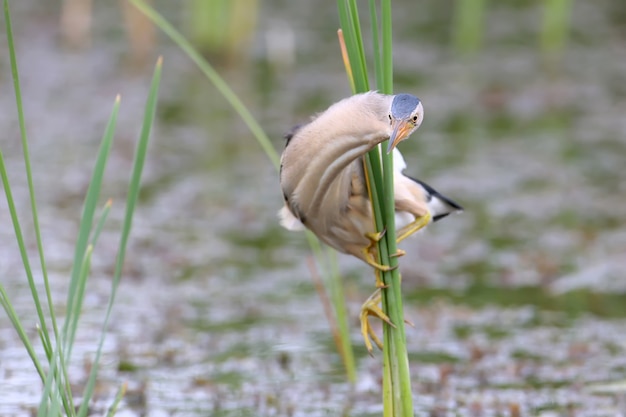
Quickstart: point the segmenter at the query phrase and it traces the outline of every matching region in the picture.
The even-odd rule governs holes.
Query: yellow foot
[[[400,257],[405,255],[406,253],[407,252],[401,249],[397,249],[397,251],[393,254],[390,255],[390,257]]]
[[[415,233],[424,227],[428,225],[431,220],[431,215],[428,211],[425,215],[417,218],[411,223],[400,229],[397,233],[397,241],[398,243]]]
[[[397,268],[397,266],[392,267],[387,265],[384,265],[379,263],[374,260],[374,256],[371,252],[369,247],[368,249],[367,247],[362,249],[362,254],[363,254],[362,258],[366,263],[374,268],[379,271],[383,271],[384,272],[393,270]]]
[[[388,287],[381,278],[381,272],[377,270],[375,270],[375,285],[377,289],[381,289],[386,288]]]
[[[382,351],[383,345],[381,341],[375,333],[369,322],[369,316],[374,316],[380,319],[395,328],[396,327],[378,305],[381,300],[381,289],[379,288],[366,300],[362,306],[360,315],[361,327],[361,332],[367,349],[369,354],[372,355],[373,349],[372,340]]]
[[[380,273],[394,270],[399,267],[397,265],[393,267],[376,262],[377,244],[386,233],[386,229],[378,233],[368,233],[364,235],[370,240],[369,245],[362,249],[362,259],[369,265],[376,269],[375,270],[376,288],[386,288],[386,286],[381,278]],[[389,256],[398,257],[405,255],[405,251],[398,249],[395,253]]]
[[[386,233],[386,229],[384,229],[380,232],[378,232],[366,233],[365,236],[371,241],[372,245],[379,242],[382,239]]]

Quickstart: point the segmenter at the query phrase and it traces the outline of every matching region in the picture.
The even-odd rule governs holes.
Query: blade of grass
[[[382,26],[382,40],[383,44],[382,57],[382,62],[380,65],[383,69],[383,84],[379,86],[380,91],[386,94],[393,94],[393,59],[392,36],[392,19],[391,0],[382,0],[381,8]]]
[[[356,381],[356,366],[350,336],[346,303],[343,295],[343,289],[341,277],[339,273],[336,253],[328,256],[324,256],[321,243],[313,233],[306,229],[305,234],[308,243],[318,264],[326,273],[326,286],[331,295],[331,300],[335,314],[334,319],[338,327],[341,348],[340,353],[345,368],[348,381],[353,385]]]
[[[13,326],[17,332],[19,337],[27,351],[42,381],[45,381],[45,373],[42,366],[23,326],[9,298],[3,285],[0,283],[0,302]],[[3,164],[0,162],[0,166],[3,170]],[[0,155],[0,161],[2,159]]]
[[[82,301],[84,297],[89,270],[86,275],[83,266],[81,267],[81,273],[75,289],[73,289],[75,293],[74,302],[75,300],[75,305],[71,307],[71,316],[74,322],[71,325],[75,333],[75,330],[78,326],[79,319],[82,311]],[[109,199],[104,206],[98,222],[93,231],[93,235],[91,240],[87,247],[85,257],[90,251],[93,252],[101,232],[103,228],[111,208],[112,201]],[[83,265],[85,262],[85,258],[83,258]]]
[[[8,0],[4,0],[4,15],[9,53],[20,131],[30,199],[34,228],[36,235],[37,246],[44,279],[44,283],[48,304],[50,309],[55,337],[59,337],[56,324],[48,278],[37,211],[36,199],[34,190],[29,148],[28,146],[18,69],[13,35],[12,24]],[[28,256],[25,248],[22,234],[17,215],[12,213],[12,219],[26,274],[44,338],[43,343],[48,359],[51,355],[50,347],[51,343],[43,310],[35,284]],[[5,187],[5,192],[9,200],[8,178]]]
[[[62,405],[66,415],[71,416],[75,415],[74,401],[68,373],[68,368],[64,356],[62,348],[62,341],[57,338],[55,350],[49,360],[49,368],[48,373],[44,382],[44,389],[40,405],[40,416],[55,415],[57,413],[48,413],[47,407],[61,408]],[[41,408],[45,401],[45,407]]]
[[[395,329],[384,322],[385,342],[385,348],[383,354],[388,359],[391,372],[386,375],[391,384],[393,399],[393,416],[401,416],[408,417],[413,416],[413,407],[410,374],[406,345],[405,328],[400,275],[398,268],[384,274],[384,282],[388,285],[383,291],[383,310],[395,325]],[[389,255],[397,253],[395,218],[394,176],[392,153],[383,152],[384,201],[384,227],[387,232],[386,241]],[[392,40],[392,17],[391,0],[382,0],[381,10],[382,22],[383,56],[382,55],[383,80],[382,91],[387,94],[393,94],[393,63]],[[390,257],[387,264],[395,268],[398,264],[398,257]]]
[[[61,402],[57,400],[59,395],[65,398],[67,393],[71,399],[71,389],[69,386],[69,381],[65,380],[66,384],[59,380],[57,384],[53,383],[58,380],[57,369],[57,362],[54,361],[48,375],[48,378],[40,404],[38,416],[56,415],[57,413],[50,411],[49,407],[54,407]],[[93,250],[93,246],[88,243],[85,254],[80,265],[77,286],[76,290],[84,292],[90,269]],[[88,403],[89,399],[84,397],[81,409],[84,403]],[[76,414],[73,408],[68,415],[72,416]],[[93,363],[92,369],[97,367],[97,363]],[[57,391],[57,385],[64,388]],[[82,297],[80,295],[75,299],[82,298]],[[64,356],[60,352],[59,357]],[[73,313],[75,316],[80,314]]]
[[[357,378],[354,354],[351,342],[350,335],[349,322],[343,283],[339,270],[337,256],[337,252],[329,247],[327,247],[328,263],[327,261],[328,281],[327,287],[330,289],[331,298],[339,331],[342,357],[344,360],[348,381],[353,384],[355,383]]]
[[[50,369],[45,381],[44,392],[38,414],[45,417],[49,411],[48,397],[53,405],[58,397],[53,395],[60,395],[63,400],[66,414],[75,416],[75,409],[67,372],[67,368],[65,364],[69,362],[77,328],[81,314],[88,275],[85,270],[86,257],[91,252],[110,209],[110,201],[105,205],[91,242],[89,243],[95,212],[100,195],[100,191],[109,154],[112,146],[120,103],[120,96],[118,95],[115,100],[96,158],[95,166],[85,199],[79,230],[72,272],[72,277],[68,291],[68,300],[66,316],[62,331],[63,339],[57,339],[56,349],[50,362]],[[76,258],[81,247],[84,248],[80,260]],[[63,378],[58,375],[58,369],[63,373]]]
[[[111,209],[112,205],[112,201],[113,200],[109,199],[104,206],[97,225],[95,227],[91,242],[90,242],[93,247],[95,247],[101,232],[107,219]]]
[[[233,91],[217,72],[193,47],[188,40],[158,13],[148,5],[140,0],[128,0],[151,20],[177,44],[199,68],[218,90],[235,110],[239,115],[255,137],[277,170],[280,163],[280,159],[270,140],[261,127],[249,111]]]
[[[115,397],[113,404],[110,406],[108,411],[106,417],[113,417],[117,411],[117,409],[122,399],[125,395],[127,388],[127,383],[124,383],[119,389]]]
[[[31,293],[34,287],[34,282],[27,255],[22,232],[20,226],[14,201],[2,152],[0,150],[0,174],[5,192],[10,213],[14,227],[18,244],[26,272],[29,279],[29,286],[32,282]],[[4,288],[0,285],[1,296],[0,301],[30,357],[43,382],[46,382],[46,375],[26,332],[17,315]],[[71,409],[71,402],[67,402],[64,398],[64,406],[66,410]],[[38,298],[35,288],[35,304],[37,305]],[[39,332],[42,338],[45,331],[41,326],[41,331]],[[48,359],[50,362],[54,356],[53,354]],[[43,316],[43,309],[41,313]]]
[[[62,330],[63,340],[63,350],[65,354],[65,361],[69,361],[72,349],[83,300],[84,292],[79,290],[80,267],[88,246],[96,209],[103,180],[104,172],[113,141],[120,103],[120,96],[118,95],[115,100],[112,111],[101,142],[92,176],[85,199],[79,229],[78,237],[76,245],[67,302],[68,313]]]
[[[79,280],[83,288],[89,276],[90,272],[91,264],[91,260],[93,252],[93,246],[90,242],[86,249],[85,255],[80,267]],[[86,385],[85,392],[91,387],[93,390],[92,384],[95,384],[95,380],[92,382],[92,377],[97,371],[99,364],[98,358],[96,358],[91,365],[91,369],[90,374],[88,381]],[[87,409],[89,402],[91,398],[91,394],[87,395],[83,394],[83,395],[80,407],[78,411],[78,415],[87,415],[82,413],[82,409]]]
[[[111,287],[111,293],[104,319],[99,342],[94,361],[83,395],[83,401],[78,412],[79,417],[87,416],[88,404],[93,394],[100,359],[105,336],[120,281],[126,253],[126,249],[132,226],[133,217],[140,190],[141,178],[149,143],[151,128],[155,117],[157,100],[162,68],[162,57],[159,57],[156,64],[146,104],[142,128],[135,152],[135,156],[129,186],[125,214],[117,257],[117,261]]]
[[[354,84],[354,78],[350,64],[346,47],[345,40],[342,29],[339,29],[337,32],[340,46],[341,50],[341,53],[344,65],[350,84],[352,93],[357,90]]]
[[[380,44],[379,25],[377,16],[376,5],[376,0],[369,0],[369,8],[372,32],[372,42],[374,58],[375,69],[376,85],[379,90],[384,83],[384,77],[382,65],[383,60],[380,59],[381,55]]]
[[[360,20],[358,12],[358,8],[356,0],[347,0],[350,19],[352,20],[352,25],[354,36],[356,53],[358,53],[358,63],[360,63],[362,76],[362,80],[364,91],[369,90],[369,81],[368,77],[367,64],[365,56],[363,40],[361,29]]]
[[[48,399],[44,408],[50,407],[53,403],[55,407],[61,408],[61,404],[69,417],[75,414],[73,405],[73,401],[69,379],[67,372],[67,368],[63,359],[63,355],[56,352],[60,352],[60,341],[57,344],[57,351],[52,352],[52,356],[49,360],[49,370],[45,380],[44,387],[40,404],[44,403],[43,399]],[[40,415],[54,415],[54,413],[49,413],[47,409],[40,411]],[[42,331],[39,327],[38,332]]]
[[[338,9],[341,29],[345,38],[345,42],[350,64],[351,70],[353,77],[353,83],[354,89],[352,93],[368,91],[369,87],[365,57],[363,51],[362,41],[360,41],[360,26],[358,23],[358,14],[356,19],[352,18],[354,14],[352,6],[356,6],[348,0],[338,0]]]

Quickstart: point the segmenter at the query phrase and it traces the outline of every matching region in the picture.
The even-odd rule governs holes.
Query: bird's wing
[[[423,188],[428,197],[428,204],[434,222],[435,221],[439,220],[454,212],[463,210],[463,207],[451,199],[445,196],[426,183],[416,178],[408,177]]]
[[[286,140],[285,147],[289,145],[289,143],[291,140],[301,128],[307,124],[308,123],[301,123],[292,127],[289,131],[284,134],[284,139]]]

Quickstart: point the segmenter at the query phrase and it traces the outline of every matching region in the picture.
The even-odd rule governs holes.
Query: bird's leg
[[[377,250],[377,245],[387,231],[385,230],[375,233],[367,233],[366,236],[371,242],[363,250],[363,260],[375,269],[376,288],[385,288],[386,286],[380,276],[380,272],[390,271],[397,268],[381,264],[375,261]],[[401,256],[406,253],[403,251],[399,250],[396,254],[390,256]]]
[[[397,327],[391,322],[389,318],[382,310],[379,306],[382,298],[381,292],[381,288],[377,288],[375,292],[365,301],[361,308],[360,318],[361,324],[361,332],[367,349],[371,356],[373,350],[372,341],[382,350],[383,348],[383,344],[374,331],[369,322],[369,316],[374,316],[379,318],[394,328]]]
[[[367,233],[366,236],[370,241],[370,243],[367,248],[370,250],[376,250],[376,246],[378,243],[386,233],[386,228],[383,231],[375,233]],[[391,257],[398,257],[402,256],[406,254],[406,252],[400,249],[397,249],[396,253],[388,255]],[[375,257],[375,251],[372,255],[372,257]]]
[[[424,227],[430,222],[431,218],[431,214],[428,212],[422,216],[418,217],[411,223],[401,228],[398,232],[397,242],[400,242],[418,231]]]

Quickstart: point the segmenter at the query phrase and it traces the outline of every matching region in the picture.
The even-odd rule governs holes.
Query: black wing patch
[[[457,203],[449,198],[443,195],[426,183],[418,179],[411,177],[407,177],[415,182],[421,185],[426,191],[428,193],[427,200],[429,203],[433,197],[437,197],[453,208],[457,210],[464,210],[462,206]],[[443,213],[433,217],[433,221],[439,220],[445,217],[451,213]]]
[[[306,123],[302,123],[294,126],[286,133],[285,133],[284,137],[286,141],[285,147],[287,147],[292,138],[293,138],[302,127],[306,125]]]

